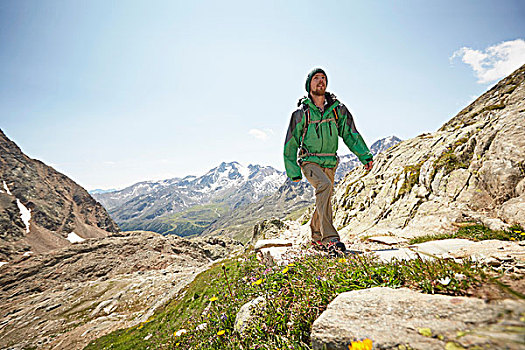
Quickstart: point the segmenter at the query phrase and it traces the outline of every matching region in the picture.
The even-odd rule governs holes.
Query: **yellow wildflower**
[[[255,285],[260,285],[263,281],[263,279],[259,279],[256,281],[252,282],[252,286]]]
[[[221,336],[225,334],[225,330],[219,330],[217,333],[218,336]]]
[[[295,265],[295,263],[292,263],[288,264],[288,267],[294,267]]]
[[[218,300],[219,299],[215,296],[214,296],[208,300],[211,302],[213,302]]]
[[[348,349],[351,350],[372,350],[373,346],[372,340],[368,339],[365,339],[361,341],[353,341],[352,340],[351,345],[348,345]]]
[[[289,271],[289,267],[287,267],[289,266],[285,267],[282,271],[283,274],[285,274]]]
[[[347,260],[345,258],[341,258],[337,260],[339,261],[337,262],[341,263],[345,263]]]

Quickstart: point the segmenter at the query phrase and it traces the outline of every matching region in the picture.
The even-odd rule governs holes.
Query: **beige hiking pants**
[[[315,188],[316,202],[316,206],[310,224],[313,241],[321,241],[325,243],[335,238],[340,239],[339,235],[333,224],[331,199],[333,191],[334,178],[337,165],[332,168],[324,168],[315,163],[306,162],[301,165],[302,172],[311,185]]]

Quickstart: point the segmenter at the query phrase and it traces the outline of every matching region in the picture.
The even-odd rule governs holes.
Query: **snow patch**
[[[8,195],[12,195],[12,194],[9,189],[5,181],[3,181],[3,186],[5,190]]]
[[[0,267],[4,265],[8,264],[8,262],[0,261]]]
[[[30,229],[31,210],[29,209],[21,203],[21,201],[17,198],[16,200],[18,208],[19,208],[21,216],[21,218],[24,223],[26,227],[26,233],[29,233]]]
[[[32,255],[34,253],[32,251],[28,251],[23,254],[24,257],[28,257]]]
[[[242,166],[244,165],[239,164],[237,168],[237,169],[241,175],[246,181],[250,175],[251,171],[248,167]]]
[[[72,232],[68,234],[67,239],[72,243],[74,243],[83,242],[85,239],[77,235],[76,233]]]

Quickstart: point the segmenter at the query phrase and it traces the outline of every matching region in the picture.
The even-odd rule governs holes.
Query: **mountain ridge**
[[[0,260],[11,260],[16,256],[30,251],[38,253],[66,246],[71,244],[72,234],[81,238],[103,237],[120,231],[118,227],[105,210],[88,192],[68,177],[43,163],[24,154],[21,149],[0,130],[0,201]]]

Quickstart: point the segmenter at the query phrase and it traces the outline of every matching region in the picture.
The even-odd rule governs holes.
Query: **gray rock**
[[[256,251],[260,250],[264,248],[279,247],[288,247],[292,246],[292,242],[282,239],[267,239],[263,240],[260,240],[256,243],[254,248]]]
[[[521,195],[520,197],[513,198],[504,203],[500,208],[499,213],[503,220],[510,223],[514,224],[518,224],[525,228],[525,195]]]
[[[253,235],[251,239],[252,244],[261,240],[274,239],[279,238],[282,233],[287,229],[288,229],[288,225],[281,220],[277,218],[272,218],[267,220],[263,220],[254,225],[253,230]]]
[[[256,317],[258,311],[265,307],[266,303],[266,299],[262,296],[260,296],[255,299],[243,305],[239,310],[236,317],[234,325],[234,330],[242,334],[253,321],[254,317]]]
[[[520,313],[525,312],[525,302],[506,300],[487,304],[482,299],[423,294],[405,288],[397,289],[378,287],[369,289],[342,293],[331,302],[321,316],[313,323],[311,336],[313,349],[347,349],[353,340],[372,339],[374,349],[396,349],[400,346],[409,346],[415,349],[443,349],[448,342],[456,342],[463,346],[474,341],[481,345],[497,348],[521,349],[525,344],[524,338],[515,337],[515,333],[504,326],[504,322],[511,320],[521,327],[525,326],[524,322],[520,321]],[[458,331],[473,336],[471,340],[458,338]],[[426,327],[431,331],[431,337],[424,336]]]
[[[401,243],[405,243],[407,241],[404,239],[402,239],[391,236],[376,236],[372,237],[369,237],[368,240],[372,242],[376,242],[391,246],[392,245],[396,245]]]

